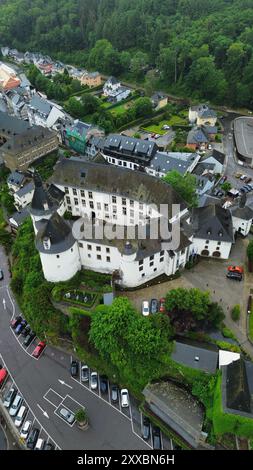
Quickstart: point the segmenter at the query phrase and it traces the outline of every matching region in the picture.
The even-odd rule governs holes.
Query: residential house
[[[200,158],[200,155],[196,153],[176,152],[159,152],[159,150],[151,160],[145,170],[149,174],[161,178],[165,176],[169,171],[175,170],[183,176],[187,173],[192,173],[198,162]]]
[[[14,170],[8,175],[7,182],[8,187],[10,191],[10,192],[14,193],[20,189],[24,183],[26,178],[24,173]]]
[[[81,85],[86,85],[90,88],[97,87],[101,85],[102,83],[102,77],[100,73],[98,72],[92,72],[90,73],[86,71],[82,76],[81,79]]]
[[[213,170],[214,174],[223,174],[224,168],[225,158],[225,154],[221,152],[214,149],[209,153],[205,155],[206,156],[201,159],[201,162],[208,164],[212,164],[214,165]]]
[[[156,92],[151,96],[151,100],[153,108],[156,110],[158,110],[162,108],[168,104],[168,97],[162,92]]]
[[[232,216],[234,231],[246,237],[250,231],[251,226],[253,221],[253,210],[249,207],[246,204],[246,195],[244,195],[240,198],[239,203],[239,205],[233,206],[230,209]]]
[[[214,172],[215,164],[213,163],[205,163],[207,162],[201,160],[195,167],[193,171],[193,175],[196,177],[197,185],[197,193],[200,197],[201,196],[210,191],[214,186],[216,182],[215,174]]]
[[[16,73],[12,68],[5,64],[1,63],[0,66],[0,89],[6,91],[19,86],[21,82]]]
[[[103,87],[103,94],[108,97],[108,100],[112,102],[119,102],[126,98],[131,94],[131,90],[124,86],[121,86],[121,84],[115,77],[111,76],[105,83]]]
[[[191,106],[189,109],[189,122],[193,124],[196,123],[198,127],[199,126],[205,125],[214,127],[216,124],[217,119],[217,115],[216,112],[209,108],[207,104],[201,104],[196,106]]]
[[[62,139],[65,145],[67,145],[75,151],[81,154],[85,155],[87,143],[92,136],[96,135],[97,136],[104,136],[104,131],[98,128],[93,126],[92,124],[88,124],[78,120],[75,120],[73,125],[65,127],[62,132]]]
[[[60,129],[61,127],[60,125],[65,123],[67,119],[66,113],[64,112],[62,107],[57,104],[44,99],[37,95],[34,95],[31,100],[27,107],[28,116],[30,125],[38,125],[43,127],[50,128],[56,130]]]
[[[211,257],[224,259],[228,259],[234,239],[233,223],[230,211],[219,206],[211,204],[203,207],[193,208],[192,213],[192,226],[194,233],[193,240],[194,252],[202,256]]]
[[[209,140],[204,131],[201,127],[195,127],[189,131],[187,138],[187,147],[195,150],[199,149],[203,150],[208,148]]]
[[[9,219],[9,222],[12,232],[16,233],[18,229],[30,215],[30,214],[27,208],[26,207],[22,209],[21,210],[14,213],[12,215]]]
[[[56,133],[42,127],[38,126],[31,127],[29,123],[5,113],[0,112],[0,156],[7,167],[11,170],[26,170],[32,162],[55,150],[57,150],[59,145]]]
[[[202,126],[203,129],[205,134],[208,138],[210,142],[216,141],[215,140],[215,138],[217,134],[218,130],[217,126],[215,126],[206,125]]]
[[[18,211],[22,208],[26,207],[27,205],[31,203],[33,197],[34,189],[34,183],[35,182],[31,181],[30,182],[24,185],[14,193],[14,204],[16,208]]]

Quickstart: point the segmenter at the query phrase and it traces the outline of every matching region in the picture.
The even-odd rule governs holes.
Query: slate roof
[[[8,114],[4,112],[0,112],[0,134],[3,134],[9,137],[21,134],[29,129],[31,129],[31,127],[29,123],[25,121],[9,115]]]
[[[174,345],[174,349],[171,355],[171,357],[174,361],[194,369],[201,370],[212,374],[215,373],[218,365],[218,348],[212,345],[205,343],[200,343],[196,341],[180,338],[175,341]]]
[[[30,182],[21,188],[16,192],[16,194],[18,197],[22,197],[30,192],[34,189],[34,182],[32,181]]]
[[[202,107],[202,108],[198,113],[200,117],[205,118],[213,117],[217,117],[217,113],[213,110],[207,107]]]
[[[136,172],[111,165],[107,165],[91,162],[84,162],[68,159],[62,159],[56,163],[55,169],[50,181],[57,185],[77,187],[107,193],[115,194],[127,197],[141,202],[157,204],[168,204],[168,208],[171,213],[167,216],[171,216],[172,204],[180,204],[181,210],[187,208],[186,204],[182,199],[169,184],[157,178],[151,176],[143,172]]]
[[[106,84],[109,83],[114,84],[112,85],[117,84],[119,83],[119,79],[118,81],[114,76],[110,76],[112,77],[109,77],[106,83]]]
[[[167,152],[169,153],[163,152],[157,152],[150,162],[149,165],[150,168],[156,170],[154,171],[162,172],[166,173],[173,170],[176,170],[183,175],[186,173],[187,169],[191,166],[194,161],[200,157],[197,154],[193,153]]]
[[[212,157],[216,160],[223,165],[225,160],[225,154],[215,149],[207,155],[201,160],[204,161],[208,159],[208,158]]]
[[[205,125],[204,127],[203,125],[204,131],[205,133],[210,134],[216,134],[218,130],[217,126],[211,126]]]
[[[195,144],[208,143],[209,141],[208,137],[205,134],[203,130],[199,127],[195,128],[193,128],[193,129],[189,131],[187,138],[187,143],[190,144]]]
[[[36,246],[39,251],[45,253],[59,253],[65,251],[73,246],[76,241],[73,236],[71,226],[56,212],[54,212],[50,219],[43,219],[37,224],[38,230],[36,237]],[[44,248],[43,241],[45,238],[49,238],[51,243],[50,251]]]
[[[233,216],[241,219],[248,220],[253,219],[253,211],[250,207],[246,206],[242,207],[235,206],[230,208],[232,215]]]
[[[31,213],[35,215],[47,214],[55,210],[59,207],[59,203],[64,197],[64,193],[53,185],[47,188],[43,184],[41,179],[37,172],[34,176],[34,182],[35,188],[31,205]]]
[[[34,108],[35,110],[40,112],[46,115],[47,117],[50,113],[52,108],[52,106],[48,101],[43,99],[36,95],[34,96],[33,96],[30,102],[29,107]]]
[[[193,222],[194,236],[201,239],[222,241],[227,242],[233,243],[234,240],[233,231],[232,217],[230,211],[223,208],[217,205],[209,205],[203,207],[193,208],[192,214]]]
[[[15,170],[10,173],[7,179],[7,183],[12,184],[16,184],[14,185],[20,186],[22,183],[25,177],[24,174]]]
[[[100,150],[102,150],[106,153],[116,157],[116,158],[135,159],[140,161],[144,163],[148,163],[156,153],[158,151],[158,147],[155,142],[148,141],[136,138],[131,137],[123,136],[119,134],[111,134],[100,143]]]
[[[9,219],[10,224],[15,226],[19,226],[30,216],[29,212],[27,208],[24,208],[20,211],[16,211],[18,212],[13,213]],[[13,224],[12,220],[15,222],[17,223],[15,224],[16,223]]]
[[[19,135],[13,134],[1,148],[1,150],[5,150],[9,154],[15,154],[19,151],[23,151],[25,149],[31,148],[38,144],[41,140],[49,138],[53,138],[55,134],[53,131],[48,131],[50,130],[41,126],[34,126],[29,128]],[[1,133],[1,127],[0,129],[0,135]]]

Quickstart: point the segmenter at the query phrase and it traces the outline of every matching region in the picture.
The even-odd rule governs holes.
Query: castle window
[[[126,207],[123,207],[122,210],[123,215],[126,215],[127,214],[127,210]]]
[[[77,190],[74,188],[72,189],[73,195],[77,195]]]
[[[101,252],[101,247],[100,246],[96,246],[96,251]]]
[[[82,200],[82,204],[85,208],[86,206],[86,202],[83,198]]]
[[[143,266],[140,266],[139,269],[140,272],[143,271]]]
[[[66,194],[69,194],[69,190],[68,187],[65,187],[64,189]]]
[[[112,196],[112,203],[116,203],[117,201],[116,196]]]
[[[126,198],[122,198],[122,205],[126,205]]]
[[[97,255],[97,260],[101,260],[101,255]]]
[[[108,204],[104,204],[104,208],[106,212],[107,211],[109,210],[109,205]]]
[[[88,196],[91,200],[93,197],[93,195],[91,191],[88,192]]]
[[[164,261],[164,257],[160,257],[160,262],[163,262]]]
[[[74,204],[77,205],[78,205],[78,198],[74,198]]]
[[[57,254],[56,257],[59,258],[61,256]]]
[[[88,244],[87,247],[88,250],[92,250],[92,245]]]
[[[139,265],[143,265],[143,260],[140,260],[139,263]]]
[[[107,247],[106,249],[106,253],[110,253],[110,248]]]
[[[94,207],[94,205],[93,201],[90,201],[89,204],[91,209],[95,208]]]
[[[132,200],[130,200],[130,206],[134,206],[134,201]]]
[[[79,191],[81,192],[81,197],[85,197],[85,191],[83,190]]]
[[[78,243],[79,247],[83,248],[83,243],[80,242]]]
[[[110,262],[110,256],[107,256],[106,259],[107,262]]]
[[[71,204],[71,201],[69,196],[67,196],[66,199],[67,204]]]
[[[149,266],[152,267],[154,264],[153,260],[152,263],[151,261]]]

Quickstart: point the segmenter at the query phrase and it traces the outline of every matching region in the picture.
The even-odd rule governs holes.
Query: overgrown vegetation
[[[175,190],[190,207],[197,207],[197,197],[196,192],[197,184],[195,176],[189,173],[183,176],[176,170],[172,170],[164,176],[163,180],[170,184]]]
[[[240,317],[240,306],[241,305],[237,304],[232,308],[231,312],[231,316],[233,320],[234,321],[238,321]]]

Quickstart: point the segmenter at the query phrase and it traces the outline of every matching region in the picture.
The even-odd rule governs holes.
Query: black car
[[[31,332],[27,335],[23,344],[25,346],[29,346],[32,342],[36,336],[36,333],[32,331],[29,331]]]
[[[235,272],[229,271],[228,273],[227,271],[226,277],[230,279],[235,279],[233,280],[241,281],[242,279],[242,274]]]
[[[150,436],[150,422],[148,418],[146,417],[144,417],[143,420],[142,431],[142,435],[143,439],[148,440]]]
[[[158,311],[158,300],[156,299],[151,299],[150,304],[150,313],[153,314],[157,313]]]
[[[21,336],[25,337],[29,334],[31,330],[30,325],[26,325],[26,326],[21,333]]]
[[[161,435],[160,430],[157,426],[153,427],[153,433],[152,431],[153,437],[153,448],[154,450],[158,450],[161,449]]]
[[[111,390],[111,401],[114,403],[118,402],[119,396],[119,390],[117,385],[112,385]]]
[[[47,442],[49,443],[45,443],[43,450],[55,450],[55,446],[51,443]]]
[[[3,280],[4,279],[4,275],[2,269],[0,269],[0,280]]]
[[[72,377],[77,377],[78,375],[79,369],[79,365],[77,361],[73,360],[71,363],[70,372]]]
[[[103,394],[107,393],[108,389],[108,380],[106,376],[102,375],[101,377],[100,375],[100,390],[102,394],[103,392]]]
[[[27,443],[27,448],[34,450],[34,448],[35,446],[40,432],[38,428],[33,428],[28,438]]]

